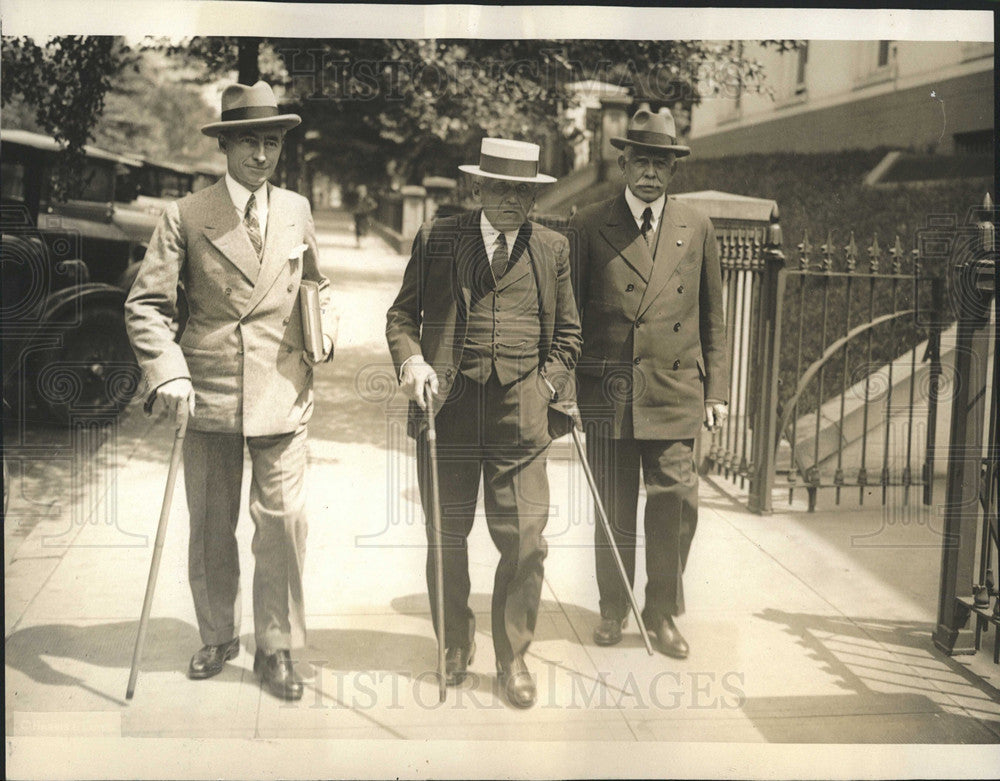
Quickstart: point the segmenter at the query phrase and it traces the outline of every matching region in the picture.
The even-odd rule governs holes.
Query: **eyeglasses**
[[[520,199],[525,199],[535,194],[535,185],[526,182],[514,183],[501,180],[492,180],[485,184],[485,189],[498,197],[505,197],[512,192]]]

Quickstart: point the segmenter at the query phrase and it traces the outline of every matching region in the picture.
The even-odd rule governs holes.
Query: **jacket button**
[[[675,360],[673,364],[673,369],[677,371],[680,367],[680,362],[679,360]]]
[[[290,353],[293,352],[293,347],[291,346],[286,346],[286,352]]]
[[[226,296],[230,296],[232,292],[232,290],[230,287],[226,287],[228,288],[225,288],[224,292]]]
[[[677,289],[677,291],[679,294],[683,294],[684,290],[684,286],[682,285],[680,285]]]
[[[677,246],[681,246],[683,245],[683,241],[679,239],[676,242]]]
[[[640,319],[635,321],[634,325],[636,329],[639,329],[642,324],[642,320]]]
[[[286,317],[282,320],[283,325],[288,325],[290,321],[290,318]]]
[[[635,365],[639,365],[641,362],[641,357],[635,357],[633,362]]]
[[[626,292],[631,292],[635,289],[635,285],[630,283],[626,287]]]
[[[678,322],[674,324],[673,331],[678,332],[681,328],[681,324],[682,323]]]
[[[288,285],[287,290],[288,292],[292,292],[294,288],[292,284]]]

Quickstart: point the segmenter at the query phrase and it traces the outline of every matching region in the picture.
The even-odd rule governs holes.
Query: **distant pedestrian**
[[[366,185],[362,184],[357,187],[356,194],[355,203],[352,210],[355,224],[356,244],[357,248],[361,246],[361,239],[369,232],[371,215],[375,212],[378,207],[378,202],[368,193]]]
[[[125,305],[128,336],[152,389],[149,399],[174,414],[183,404],[192,414],[184,444],[184,474],[190,520],[189,577],[203,647],[191,659],[187,675],[194,680],[212,677],[240,652],[240,561],[236,541],[245,447],[252,461],[249,513],[254,523],[253,607],[256,650],[253,669],[268,690],[282,699],[295,700],[302,697],[303,683],[293,669],[290,650],[305,644],[302,572],[307,531],[303,487],[306,464],[306,424],[312,413],[313,356],[305,352],[298,297],[302,279],[319,283],[325,360],[331,358],[338,323],[330,303],[329,281],[320,273],[313,221],[306,198],[267,182],[277,165],[286,131],[302,121],[296,114],[280,114],[269,84],[227,86],[222,96],[222,120],[202,127],[227,157],[227,174],[213,185],[166,206]],[[180,343],[175,343],[171,324],[177,313],[177,283],[183,282],[190,311]]]

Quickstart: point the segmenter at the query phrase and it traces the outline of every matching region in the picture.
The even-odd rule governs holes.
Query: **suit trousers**
[[[202,643],[213,645],[225,643],[239,635],[241,612],[240,570],[236,536],[243,472],[244,442],[252,460],[249,512],[255,528],[251,547],[255,561],[253,580],[253,608],[256,648],[268,654],[305,645],[305,628],[302,578],[307,530],[303,488],[306,465],[306,426],[300,427],[297,431],[282,435],[245,437],[241,434],[188,431],[184,441],[184,475],[190,519],[189,576]]]
[[[646,490],[644,525],[647,581],[643,617],[645,623],[654,626],[665,617],[684,613],[683,575],[697,523],[698,479],[693,456],[694,440],[643,440],[605,437],[596,428],[587,428],[587,453],[631,587],[635,574],[637,510],[640,466]],[[597,523],[595,534],[595,559],[602,617],[622,620],[629,611],[628,599],[602,525]]]
[[[527,650],[534,633],[540,600],[547,545],[542,534],[549,515],[549,489],[546,468],[546,452],[550,440],[547,430],[547,400],[540,392],[536,372],[510,385],[501,386],[494,372],[484,385],[461,375],[435,418],[441,509],[444,586],[444,633],[446,647],[468,645],[475,633],[474,615],[469,606],[470,585],[467,543],[475,519],[479,486],[482,479],[486,521],[491,538],[501,554],[494,581],[491,610],[493,643],[497,660],[503,664]],[[429,456],[425,426],[418,435],[418,476],[428,536],[426,572],[435,631],[441,632],[441,620],[437,614]]]

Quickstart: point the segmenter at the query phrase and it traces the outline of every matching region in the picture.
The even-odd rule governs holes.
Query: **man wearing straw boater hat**
[[[536,699],[536,684],[523,659],[536,626],[547,546],[542,534],[550,509],[545,455],[549,444],[548,407],[557,389],[563,389],[563,404],[571,398],[572,370],[580,350],[580,330],[571,287],[567,239],[527,218],[540,185],[555,180],[539,172],[539,147],[531,143],[483,138],[479,165],[459,166],[473,177],[473,191],[482,208],[426,224],[415,239],[401,289],[387,316],[387,339],[402,389],[410,400],[409,434],[417,438],[418,478],[428,530],[427,574],[435,631],[445,635],[447,684],[456,685],[464,679],[476,651],[474,615],[469,606],[470,582],[466,541],[474,521],[481,479],[488,530],[500,552],[492,595],[492,638],[500,686],[511,705],[528,708]],[[437,443],[443,558],[444,616],[437,615],[430,471],[425,418],[425,387],[433,391]]]
[[[571,223],[573,271],[584,337],[583,353],[577,367],[579,409],[585,423],[588,456],[630,583],[634,582],[638,493],[640,469],[646,490],[644,525],[647,581],[642,619],[657,637],[659,651],[674,658],[685,658],[690,651],[673,618],[684,612],[683,573],[697,523],[698,481],[692,452],[702,424],[712,431],[725,417],[729,378],[721,274],[714,231],[709,218],[665,196],[678,159],[691,153],[689,147],[677,144],[673,117],[666,108],[655,114],[643,107],[631,118],[625,136],[610,139],[622,153],[617,160],[626,186],[609,200],[581,209]],[[630,603],[602,527],[596,526],[595,545],[601,619],[592,636],[598,645],[613,645],[621,641]]]
[[[301,123],[298,115],[280,113],[270,85],[258,81],[254,86],[231,85],[222,93],[222,120],[203,126],[202,133],[215,137],[227,160],[227,174],[215,184],[169,205],[160,219],[126,304],[126,323],[132,344],[152,391],[146,406],[156,403],[174,414],[185,405],[191,414],[183,448],[185,484],[190,517],[189,578],[203,647],[192,657],[187,675],[194,680],[212,677],[240,653],[240,562],[235,534],[239,512],[245,447],[252,463],[249,512],[255,526],[253,592],[255,647],[254,670],[267,690],[282,699],[300,699],[304,685],[293,669],[290,650],[305,643],[302,573],[306,535],[303,487],[306,463],[306,425],[313,411],[312,379],[314,359],[331,358],[338,320],[329,304],[329,281],[320,273],[312,216],[306,198],[268,183],[278,163],[285,132]],[[305,353],[298,297],[302,279],[319,283],[325,357]],[[190,313],[177,343],[173,332],[179,283],[183,288]]]

